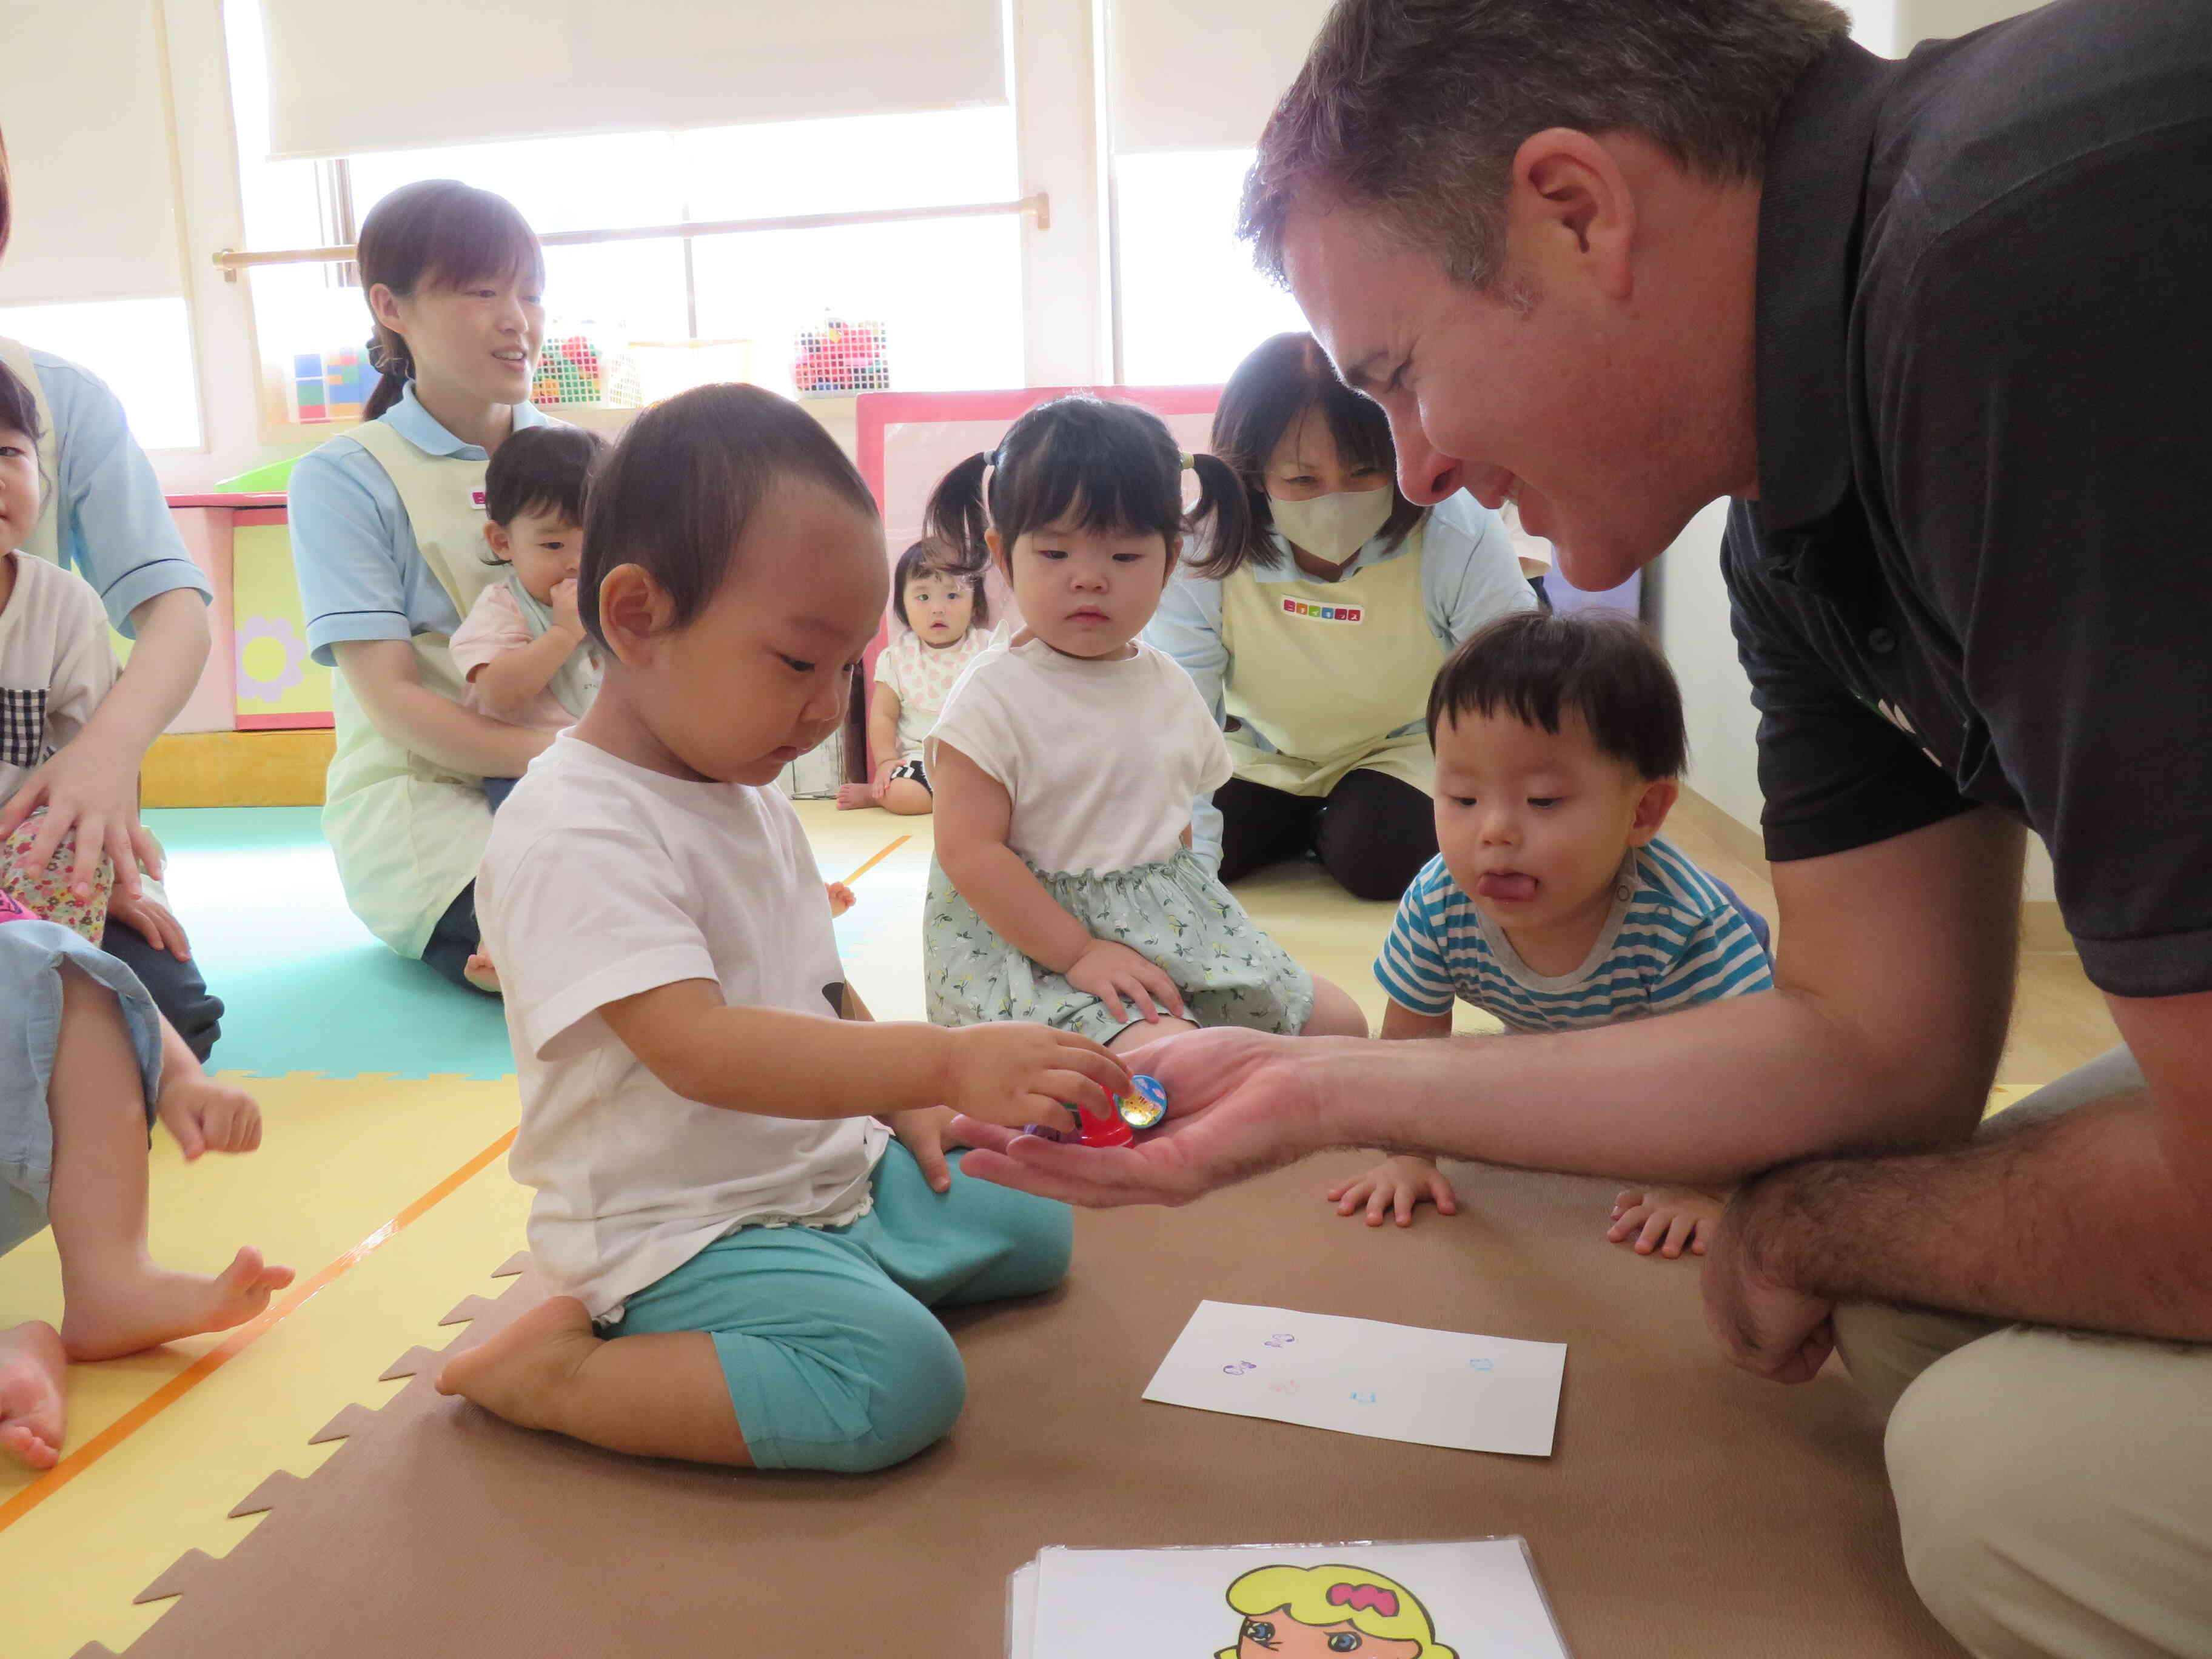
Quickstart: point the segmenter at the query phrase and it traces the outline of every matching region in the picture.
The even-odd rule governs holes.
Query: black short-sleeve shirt
[[[1757,269],[1759,499],[1733,507],[1723,554],[1735,631],[1758,709],[1766,848],[1782,862],[1875,843],[1987,802],[2030,823],[2052,851],[2061,906],[2092,980],[2114,994],[2155,997],[2212,989],[2212,0],[2062,0],[2040,10],[1891,63],[1843,42],[1808,72],[1779,118],[1764,181]]]

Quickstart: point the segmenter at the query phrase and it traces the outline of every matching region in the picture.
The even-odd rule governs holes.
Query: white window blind
[[[172,297],[183,291],[173,182],[172,141],[154,0],[21,0],[8,6],[0,56],[0,126],[9,153],[15,226],[9,252],[0,265],[0,305]]]
[[[366,36],[362,9],[323,0],[260,0],[269,48],[272,160],[580,134],[722,126],[799,118],[921,111],[1006,101],[1000,0],[380,0]]]
[[[1109,63],[1115,148],[1118,153],[1254,147],[1273,106],[1297,74],[1328,8],[1328,0],[1113,0],[1109,24]]]

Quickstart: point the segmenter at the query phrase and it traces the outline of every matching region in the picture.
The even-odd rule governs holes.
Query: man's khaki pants
[[[1838,1346],[1856,1382],[1891,1409],[1885,1449],[1911,1581],[1933,1613],[1977,1659],[2132,1659],[2174,1655],[2212,1656],[2212,1347],[2112,1338],[1863,1304],[1837,1310]],[[2031,1121],[2144,1087],[2142,1073],[2122,1048],[2055,1081],[1985,1125],[1983,1133],[2008,1133]]]

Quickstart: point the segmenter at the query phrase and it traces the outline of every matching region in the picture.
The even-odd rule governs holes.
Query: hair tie
[[[1187,452],[1180,455],[1180,466],[1182,471],[1195,471],[1194,457]]]
[[[396,350],[387,345],[382,331],[372,334],[366,344],[366,356],[369,367],[380,375],[396,376],[403,380],[409,378],[412,362],[403,341]]]

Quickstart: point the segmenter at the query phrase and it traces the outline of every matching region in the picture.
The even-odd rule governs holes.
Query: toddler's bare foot
[[[64,1437],[65,1409],[64,1378],[68,1359],[60,1337],[50,1324],[34,1321],[0,1333],[0,1450],[36,1471],[52,1468],[58,1460]]]
[[[872,786],[866,783],[847,783],[840,786],[836,798],[838,809],[842,811],[873,807],[879,804]]]
[[[193,1334],[231,1328],[264,1312],[273,1293],[292,1283],[295,1275],[290,1267],[265,1265],[258,1249],[246,1246],[222,1273],[213,1278],[171,1271],[145,1261],[134,1272],[91,1285],[65,1285],[65,1310],[60,1336],[68,1358],[77,1362],[112,1358]]]
[[[464,977],[471,986],[488,994],[496,995],[501,994],[501,988],[497,972],[489,957],[483,951],[477,951],[470,957],[464,969]]]
[[[507,1420],[528,1429],[557,1428],[551,1405],[585,1360],[605,1343],[594,1334],[592,1322],[583,1303],[573,1297],[553,1297],[537,1305],[483,1344],[455,1355],[441,1370],[435,1384],[440,1394],[461,1395]]]

